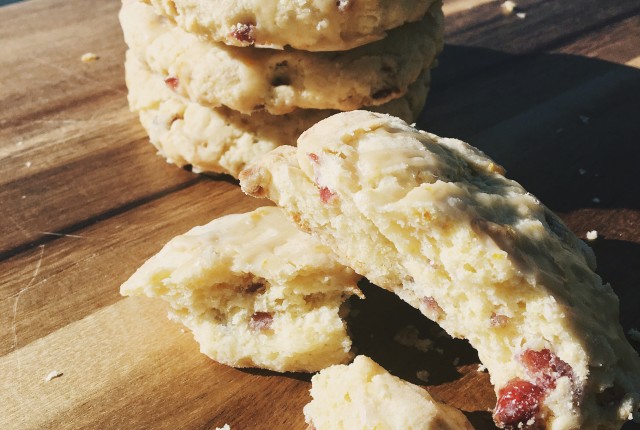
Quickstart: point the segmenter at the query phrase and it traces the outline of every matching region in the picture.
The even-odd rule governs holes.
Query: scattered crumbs
[[[520,19],[525,19],[527,15],[523,12],[518,12],[520,13],[516,13],[516,17]]]
[[[31,161],[27,161],[25,164],[25,167],[30,168],[32,164],[32,162]]]
[[[55,370],[53,371],[52,371],[48,374],[45,376],[44,381],[47,382],[51,381],[51,380],[59,377],[63,375],[63,373]]]
[[[417,370],[416,376],[419,380],[425,382],[426,384],[429,380],[430,373],[426,370],[419,370],[418,372]]]
[[[595,203],[599,203],[601,202],[600,198],[596,197],[594,197],[593,199],[592,197],[592,202]]]
[[[590,117],[583,115],[579,115],[579,119],[580,119],[582,123],[586,125],[589,124],[590,118]]]
[[[630,329],[629,329],[627,333],[630,339],[636,342],[639,342],[640,344],[640,332],[638,329],[632,328]]]
[[[180,328],[181,333],[186,333],[186,330],[184,328]]]
[[[400,330],[394,337],[394,341],[399,344],[407,347],[411,347],[416,349],[422,352],[427,352],[432,348],[433,342],[428,339],[422,339],[419,337],[419,333],[416,327],[409,325]]]
[[[460,358],[459,357],[455,357],[452,362],[453,366],[458,366],[459,362],[460,362]]]
[[[26,199],[26,195],[22,195],[21,198],[22,199]]]
[[[505,2],[501,3],[500,8],[501,6],[502,13],[506,16],[512,15],[517,5],[514,1],[510,0],[506,0]]]
[[[593,231],[588,231],[586,234],[586,238],[589,240],[595,240],[598,238],[598,234],[597,230],[591,230]]]
[[[99,56],[96,54],[92,52],[86,52],[80,58],[83,63],[87,63],[92,62],[99,59]]]
[[[222,427],[216,427],[216,429],[214,430],[231,430],[230,426],[227,424],[226,424]]]
[[[477,370],[479,372],[484,372],[488,369],[482,364],[479,364]]]
[[[17,146],[21,146],[25,143],[22,141],[18,141],[17,144]]]
[[[578,173],[581,175],[585,175],[587,173],[586,169],[580,168],[579,170],[578,168]]]

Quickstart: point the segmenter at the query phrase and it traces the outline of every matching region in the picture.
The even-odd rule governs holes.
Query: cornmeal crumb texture
[[[121,286],[122,295],[140,295],[160,298],[170,303],[169,317],[182,323],[192,331],[203,353],[219,362],[236,367],[257,367],[280,371],[316,371],[330,365],[348,362],[352,358],[351,343],[342,317],[349,311],[344,303],[349,296],[360,293],[356,286],[359,276],[337,262],[329,249],[295,227],[278,208],[264,207],[249,213],[222,217],[170,240],[158,254],[152,257]]]
[[[389,430],[461,430],[473,428],[464,415],[457,410],[434,400],[426,390],[402,380],[390,374],[368,357],[360,355],[349,365],[336,365],[323,370],[312,378],[311,396],[313,400],[304,407],[305,420],[311,428],[318,430],[343,430],[366,429]]]
[[[313,126],[300,137],[297,147],[279,147],[240,174],[242,189],[251,195],[273,199],[304,230],[312,233],[335,251],[342,263],[396,294],[442,326],[450,335],[468,339],[489,371],[499,400],[493,419],[505,427],[537,423],[553,429],[619,428],[640,406],[640,359],[627,341],[618,322],[618,300],[610,286],[594,273],[595,259],[591,250],[571,233],[560,219],[517,183],[504,177],[502,168],[478,150],[459,140],[445,139],[413,128],[397,118],[361,111],[337,114]]]
[[[404,95],[421,74],[432,66],[443,45],[443,16],[440,2],[434,3],[421,21],[406,25],[389,33],[384,40],[352,50],[335,53],[312,53],[301,51],[233,47],[200,39],[197,35],[188,33],[154,13],[151,7],[139,2],[124,3],[120,15],[125,40],[133,53],[155,73],[170,81],[173,91],[205,106],[216,107],[224,106],[245,114],[263,110],[275,115],[287,114],[298,108],[348,110],[380,105]]]
[[[334,51],[348,49],[384,38],[387,31],[408,22],[420,20],[434,0],[232,0],[228,1],[212,0],[144,0],[153,6],[157,12],[170,18],[186,31],[231,45],[242,46],[257,46],[279,48],[286,46],[304,50],[319,51]]]
[[[182,167],[188,165],[196,172],[226,173],[236,177],[246,164],[253,161],[278,146],[295,144],[299,135],[318,121],[336,113],[330,110],[300,109],[288,114],[275,116],[263,111],[245,115],[224,107],[216,108],[206,107],[174,93],[160,74],[154,74],[130,52],[126,53],[125,71],[130,109],[138,113],[142,125],[148,133],[150,141],[167,161]],[[430,73],[427,69],[404,96],[372,109],[393,114],[411,122],[415,120],[422,109],[430,83]]]

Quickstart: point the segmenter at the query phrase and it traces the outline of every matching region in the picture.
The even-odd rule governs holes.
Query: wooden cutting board
[[[164,305],[149,300],[120,298],[117,287],[143,262],[172,237],[224,214],[246,211],[266,203],[244,196],[231,178],[198,176],[165,163],[153,150],[135,116],[128,111],[122,66],[125,47],[117,20],[118,1],[36,0],[0,7],[0,268],[0,429],[148,429],[214,429],[228,423],[232,429],[304,429],[302,406],[309,401],[309,375],[231,369],[201,356],[191,335],[166,319]],[[560,214],[579,237],[597,229],[600,238],[591,243],[598,257],[601,275],[613,285],[621,300],[621,320],[625,330],[640,327],[640,186],[636,178],[640,156],[640,21],[637,0],[614,0],[603,9],[598,0],[519,1],[523,18],[502,15],[498,2],[482,0],[454,0],[446,3],[447,40],[419,126],[435,133],[464,139],[480,147],[508,168],[508,173]],[[368,300],[353,303],[359,314],[351,324],[356,346],[396,374],[418,384],[417,372],[424,369],[431,375],[426,385],[435,396],[465,411],[478,429],[493,429],[489,410],[495,401],[487,374],[478,371],[478,359],[467,343],[439,336],[438,328],[386,292],[364,284]],[[424,352],[394,342],[395,333],[410,324],[435,342],[431,350]],[[86,64],[79,60],[83,53],[94,52],[100,59]],[[45,382],[51,371],[60,376]]]

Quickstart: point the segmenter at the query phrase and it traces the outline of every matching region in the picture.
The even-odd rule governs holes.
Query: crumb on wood
[[[416,377],[421,381],[428,383],[430,374],[427,370],[420,370],[416,372]]]
[[[216,429],[214,430],[231,430],[230,426],[228,424],[224,424],[224,426],[222,427],[216,427]]]
[[[433,343],[430,339],[421,339],[419,336],[419,332],[417,328],[411,325],[405,327],[398,331],[394,337],[394,341],[399,344],[403,346],[414,348],[422,352],[426,352],[432,349]]]
[[[96,54],[92,52],[87,52],[83,54],[80,59],[83,63],[87,63],[92,62],[99,59],[99,56]]]
[[[517,5],[514,1],[510,0],[506,0],[506,1],[500,4],[502,13],[506,16],[512,15]]]
[[[586,233],[586,238],[591,241],[594,240],[595,240],[598,238],[598,234],[597,230],[591,230]]]
[[[54,370],[50,372],[45,376],[44,381],[47,382],[51,381],[51,380],[62,376],[63,374],[63,373],[56,370]]]
[[[517,14],[516,12],[516,17],[520,19],[525,19],[527,15],[525,14],[527,13],[522,12],[518,12]]]

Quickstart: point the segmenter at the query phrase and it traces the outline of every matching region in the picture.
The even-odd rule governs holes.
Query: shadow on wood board
[[[546,53],[518,56],[483,48],[446,45],[433,76],[432,89],[418,123],[421,128],[442,136],[460,138],[478,147],[507,168],[508,176],[520,182],[553,210],[562,212],[585,207],[640,209],[640,185],[633,179],[640,156],[640,69],[582,56]]]

